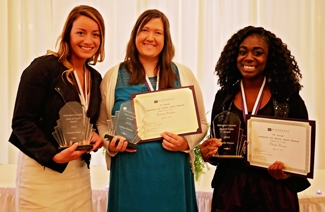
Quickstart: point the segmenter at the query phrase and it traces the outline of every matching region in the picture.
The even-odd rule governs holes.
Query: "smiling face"
[[[139,59],[142,60],[153,60],[151,59],[157,60],[159,59],[159,55],[161,52],[164,46],[164,28],[162,20],[159,18],[154,18],[144,25],[142,29],[139,29],[138,34],[137,32],[135,43],[136,43],[136,47],[139,53]]]
[[[92,57],[98,50],[100,46],[101,39],[100,38],[100,32],[98,24],[90,18],[85,16],[79,16],[73,23],[72,28],[70,34],[70,51],[72,63],[80,63],[78,62],[84,63],[87,59]]]
[[[246,38],[243,41],[240,45],[238,54],[237,59],[237,67],[241,74],[243,78],[247,78],[252,79],[264,77],[263,72],[266,66],[268,55],[268,46],[264,39],[261,36],[257,35],[251,35]]]

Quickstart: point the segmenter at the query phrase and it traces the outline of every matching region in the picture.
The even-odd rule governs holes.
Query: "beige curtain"
[[[55,49],[55,42],[60,33],[67,15],[75,5],[86,4],[96,7],[102,14],[105,20],[106,28],[106,60],[95,67],[103,75],[110,67],[123,60],[126,46],[132,28],[139,14],[146,9],[155,8],[165,13],[170,20],[172,37],[176,48],[175,60],[190,67],[199,80],[204,95],[206,110],[210,111],[218,87],[217,78],[213,75],[214,67],[223,47],[232,34],[247,25],[262,26],[278,35],[290,48],[302,71],[304,87],[301,94],[305,101],[309,112],[310,119],[316,120],[317,125],[316,134],[316,167],[325,169],[325,159],[321,150],[325,150],[325,134],[322,129],[325,125],[324,113],[322,107],[325,103],[324,95],[325,91],[324,77],[325,61],[324,45],[325,29],[325,1],[320,0],[197,0],[68,0],[0,0],[0,22],[1,30],[0,37],[1,55],[0,60],[1,66],[0,90],[2,102],[0,106],[1,118],[0,126],[2,130],[0,137],[0,163],[16,163],[17,150],[7,141],[11,131],[10,127],[15,97],[21,72],[36,57],[44,54],[47,49]],[[100,152],[95,155],[93,163],[104,163]]]

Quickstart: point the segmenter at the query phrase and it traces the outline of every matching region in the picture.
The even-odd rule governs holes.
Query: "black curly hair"
[[[252,34],[257,35],[264,39],[268,46],[269,50],[266,67],[265,66],[264,74],[270,87],[272,94],[277,100],[281,102],[287,100],[291,94],[299,92],[303,86],[300,83],[302,75],[296,61],[294,56],[293,56],[285,43],[273,33],[261,27],[247,26],[236,33],[229,39],[220,56],[215,68],[215,73],[218,77],[218,83],[222,90],[231,91],[233,87],[242,77],[237,67],[237,58],[240,44],[242,43],[245,38]]]

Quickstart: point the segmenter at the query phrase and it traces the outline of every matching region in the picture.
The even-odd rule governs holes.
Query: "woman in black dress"
[[[271,32],[261,27],[248,26],[240,30],[231,37],[224,48],[218,61],[215,70],[221,88],[216,94],[212,112],[211,123],[215,116],[226,110],[238,116],[241,121],[241,126],[246,136],[246,114],[293,118],[308,119],[308,113],[304,102],[299,93],[302,87],[299,81],[302,76],[296,61],[285,43]],[[214,189],[212,204],[212,211],[233,212],[280,212],[299,212],[297,192],[304,190],[310,185],[307,179],[289,175],[283,172],[283,162],[277,161],[266,170],[249,167],[245,165],[245,160],[231,159],[225,159],[213,164],[218,166],[211,184]],[[212,162],[208,160],[218,149],[221,144],[220,139],[210,138],[201,144],[201,152],[205,161]]]

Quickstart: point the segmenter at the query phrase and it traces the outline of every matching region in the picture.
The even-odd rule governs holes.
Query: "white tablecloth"
[[[311,185],[308,189],[298,194],[300,209],[301,212],[325,212],[325,170],[315,170],[315,175],[314,179],[310,179]],[[0,165],[0,212],[15,212],[15,187],[16,165]],[[91,166],[91,171],[93,195],[94,212],[106,212],[108,191],[106,186],[109,184],[109,173],[104,165],[98,165],[96,166]],[[214,172],[214,167],[211,167],[206,174],[202,175],[196,183],[197,199],[200,212],[210,212],[212,195],[212,190],[210,187],[211,180]],[[323,194],[317,194],[317,190],[321,190]]]

